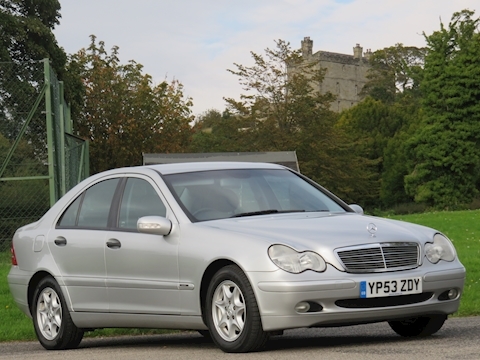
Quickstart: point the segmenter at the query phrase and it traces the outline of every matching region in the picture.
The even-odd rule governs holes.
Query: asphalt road
[[[252,360],[261,359],[309,360],[322,359],[334,360],[339,359],[352,359],[357,360],[370,359],[420,360],[433,359],[480,359],[480,317],[450,318],[438,333],[430,337],[421,339],[405,339],[395,334],[386,323],[373,324],[339,328],[301,329],[286,331],[283,336],[272,337],[263,351],[249,354],[226,354],[195,332],[188,332],[164,335],[106,338],[85,338],[78,349],[66,351],[45,351],[38,342],[0,343],[0,359],[69,360],[109,359],[113,360],[172,359],[207,360],[231,358]]]

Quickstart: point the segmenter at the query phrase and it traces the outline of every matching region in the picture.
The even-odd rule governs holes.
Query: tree
[[[131,60],[127,65],[120,64],[118,57],[118,47],[114,47],[109,55],[103,42],[97,43],[94,35],[87,50],[83,49],[71,57],[69,67],[79,73],[85,87],[85,94],[81,111],[76,121],[75,127],[80,135],[90,141],[91,169],[94,173],[116,167],[138,165],[142,164],[142,152],[182,152],[189,144],[191,133],[189,122],[193,120],[191,113],[192,99],[184,97],[182,84],[178,80],[166,81],[154,86],[150,76],[142,73],[143,66]]]
[[[232,116],[227,109],[222,114],[218,111],[214,109],[210,109],[197,117],[193,130],[194,134],[189,148],[191,152],[239,152],[244,151],[249,148],[250,134],[249,124],[236,117]]]
[[[371,185],[366,202],[376,207],[390,207],[413,201],[412,197],[407,194],[404,188],[404,176],[407,175],[405,141],[410,137],[413,130],[418,123],[421,110],[421,96],[420,85],[422,80],[424,61],[426,49],[397,44],[393,46],[373,52],[369,60],[371,67],[367,76],[369,80],[362,90],[364,100],[352,108],[342,113],[338,125],[348,134],[357,153],[367,158],[376,165],[366,168],[370,173]]]
[[[355,153],[370,160],[372,166],[364,168],[369,174],[371,183],[364,202],[375,207],[390,207],[412,200],[405,192],[403,184],[403,178],[407,172],[405,161],[405,152],[403,142],[410,132],[410,128],[416,121],[418,114],[418,108],[401,100],[390,104],[368,97],[363,101],[342,113],[337,126],[341,127],[348,135]]]
[[[63,49],[59,47],[52,31],[59,22],[60,14],[60,5],[58,0],[0,0],[0,61],[17,63],[15,64],[24,63],[33,60],[41,60],[48,57],[61,80],[63,74],[66,61],[66,55]],[[21,71],[22,77],[28,80],[28,71]]]
[[[312,84],[323,81],[325,70],[319,67],[317,63],[308,61],[302,58],[300,51],[291,49],[289,43],[279,39],[274,49],[266,48],[264,56],[251,51],[254,66],[235,65],[236,69],[227,71],[237,76],[246,93],[242,94],[239,101],[231,98],[226,99],[229,111],[242,125],[241,138],[249,144],[245,151],[296,151],[301,171],[349,201],[355,201],[364,190],[368,188],[368,179],[361,170],[365,161],[349,151],[349,143],[342,130],[336,127],[337,114],[329,109],[334,97],[331,93],[322,94],[313,88]]]
[[[59,15],[60,6],[57,0],[43,0],[39,1],[25,0],[0,0],[0,60],[1,64],[0,69],[0,117],[2,125],[1,132],[10,139],[16,138],[25,116],[19,115],[27,113],[44,82],[43,73],[43,64],[37,61],[47,58],[51,59],[53,67],[60,77],[63,75],[66,58],[66,53],[58,46],[52,31],[55,25],[59,23],[60,13]]]
[[[418,48],[401,44],[396,44],[395,46],[382,49],[374,52],[370,57],[369,62],[371,66],[367,76],[369,80],[366,85],[362,88],[362,95],[371,97],[386,103],[391,103],[397,100],[398,96],[409,93],[418,93],[419,85],[421,81],[426,50],[425,48]]]
[[[426,37],[428,49],[425,65],[425,72],[421,88],[424,95],[423,103],[424,113],[422,125],[408,143],[409,151],[409,174],[406,178],[407,191],[419,202],[432,206],[443,208],[454,208],[470,202],[477,193],[476,185],[479,180],[480,169],[480,35],[478,31],[479,19],[473,19],[474,11],[465,10],[454,13],[447,29],[441,22],[439,30]]]

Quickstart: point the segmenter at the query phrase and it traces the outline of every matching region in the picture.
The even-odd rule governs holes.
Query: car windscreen
[[[346,210],[337,202],[320,189],[296,174],[286,169],[230,169],[224,170],[203,171],[164,175],[164,179],[191,221],[200,221],[267,214],[293,212],[345,212]]]

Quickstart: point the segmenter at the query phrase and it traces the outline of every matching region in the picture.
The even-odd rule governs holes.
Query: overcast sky
[[[353,54],[353,47],[358,43],[366,50],[374,51],[400,43],[411,46],[425,46],[423,31],[428,35],[440,28],[440,20],[447,26],[453,13],[465,9],[476,10],[475,17],[480,17],[480,0],[234,0],[59,0],[61,5],[61,22],[54,31],[58,43],[69,54],[75,53],[82,48],[88,47],[92,33],[108,47],[118,46],[122,64],[132,59],[144,66],[144,72],[152,76],[156,84],[165,80],[178,79],[184,86],[185,95],[193,98],[193,110],[196,115],[213,108],[223,112],[226,105],[223,97],[239,98],[239,94],[243,92],[236,77],[226,70],[235,68],[234,63],[248,66],[254,64],[249,51],[263,54],[266,47],[275,48],[274,40],[281,39],[290,42],[292,48],[299,48],[301,40],[308,35],[313,41],[313,53],[320,50],[348,54]]]

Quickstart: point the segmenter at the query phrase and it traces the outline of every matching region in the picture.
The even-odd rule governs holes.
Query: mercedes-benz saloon
[[[323,327],[387,321],[393,331],[402,336],[426,336],[438,332],[448,315],[457,311],[464,286],[465,271],[450,240],[437,230],[413,224],[364,215],[361,206],[347,204],[319,185],[298,173],[283,166],[263,163],[207,162],[134,167],[111,170],[91,176],[70,190],[38,221],[17,229],[12,242],[12,265],[8,280],[11,291],[19,307],[32,319],[38,339],[46,349],[66,349],[78,346],[85,331],[111,327],[179,329],[197,330],[211,339],[225,352],[246,352],[260,349],[272,334],[281,334],[283,330],[304,327]]]

